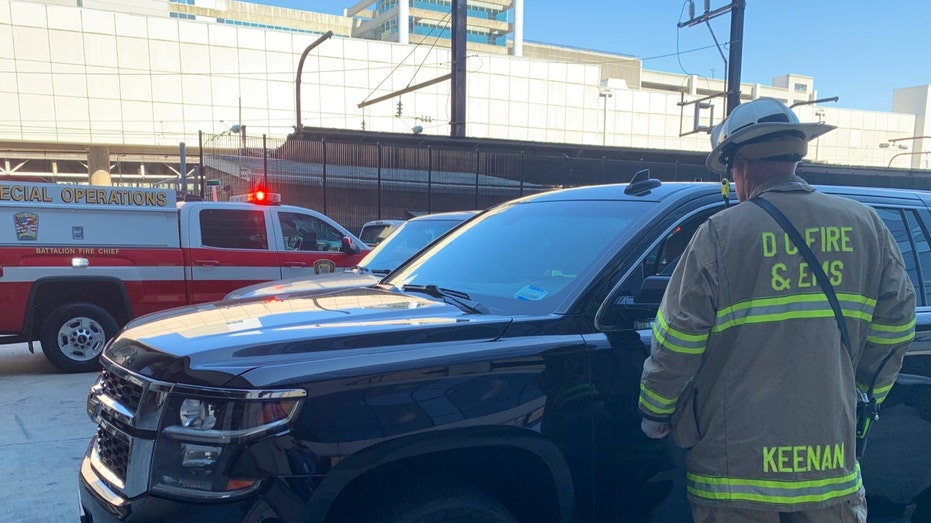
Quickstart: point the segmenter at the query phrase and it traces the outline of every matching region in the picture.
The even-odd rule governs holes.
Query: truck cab
[[[0,343],[27,342],[31,351],[38,340],[47,358],[61,370],[72,372],[96,371],[103,346],[132,318],[173,307],[220,299],[231,290],[264,281],[330,272],[355,266],[368,251],[364,243],[347,229],[321,213],[301,207],[240,202],[178,201],[174,190],[69,185],[0,181],[0,223],[8,224],[0,228],[0,305],[6,313],[0,317]]]

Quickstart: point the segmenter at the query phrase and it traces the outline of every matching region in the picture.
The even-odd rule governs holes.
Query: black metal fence
[[[407,219],[420,214],[485,208],[522,196],[565,187],[628,181],[636,171],[649,167],[655,178],[692,180],[708,176],[705,167],[664,162],[582,158],[515,151],[487,150],[477,147],[466,150],[442,147],[318,140],[275,140],[235,135],[220,135],[205,141],[202,151],[202,187],[192,180],[188,190],[209,199],[228,200],[231,196],[248,192],[260,186],[280,195],[282,203],[311,208],[322,212],[355,232],[366,222],[378,219]]]
[[[202,140],[201,175],[189,183],[188,192],[222,200],[262,187],[281,196],[281,203],[316,209],[357,232],[365,222],[378,219],[407,219],[420,214],[485,208],[517,197],[559,188],[597,184],[627,182],[639,170],[649,168],[653,177],[668,181],[718,180],[703,166],[703,156],[693,153],[625,151],[626,158],[592,157],[605,150],[572,149],[573,154],[554,154],[553,148],[509,146],[457,145],[437,140],[438,145],[326,138],[292,137],[285,140],[225,133]],[[931,190],[931,172],[802,164],[798,172],[812,183],[906,188]],[[639,152],[649,159],[636,159]]]

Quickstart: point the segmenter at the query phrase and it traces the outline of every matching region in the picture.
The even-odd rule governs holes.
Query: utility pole
[[[729,116],[733,110],[740,104],[742,45],[744,22],[744,15],[746,3],[745,0],[733,0],[731,4],[731,18],[729,64],[728,79],[727,77],[728,88],[726,108],[726,115]]]
[[[466,120],[466,72],[467,0],[452,0],[451,11],[452,22],[451,39],[451,56],[452,60],[451,81],[451,122],[450,137],[464,137]]]
[[[694,17],[694,0],[689,0],[690,6],[690,20],[676,24],[680,28],[706,23],[711,31],[710,20],[730,11],[731,15],[729,59],[725,64],[726,84],[725,98],[726,102],[725,118],[740,104],[741,67],[744,15],[746,4],[746,0],[733,0],[729,5],[710,11],[710,0],[704,0],[705,13]]]

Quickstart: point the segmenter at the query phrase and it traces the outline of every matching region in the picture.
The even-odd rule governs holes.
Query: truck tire
[[[64,372],[73,373],[99,371],[99,358],[106,342],[116,334],[119,328],[117,322],[109,312],[101,307],[88,303],[73,303],[64,305],[54,310],[47,318],[41,327],[40,340],[43,352],[50,362]]]
[[[498,501],[476,488],[470,485],[442,478],[431,478],[409,483],[395,489],[391,489],[373,505],[364,520],[374,523],[517,523],[517,519]]]

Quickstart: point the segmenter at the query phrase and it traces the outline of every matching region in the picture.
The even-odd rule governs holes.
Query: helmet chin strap
[[[730,205],[730,182],[733,159],[728,157],[725,167],[725,171],[722,176],[721,181],[721,192],[725,207],[727,209]]]

